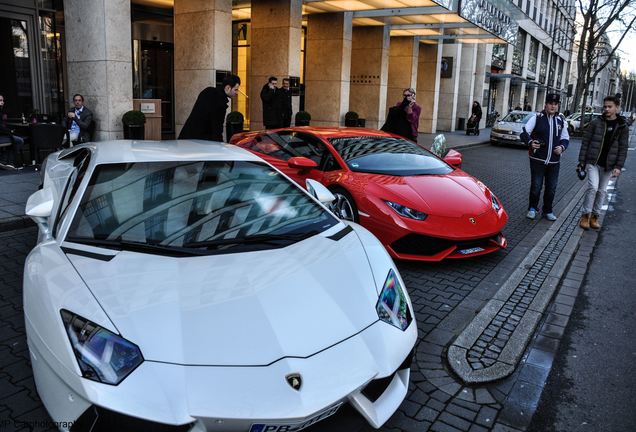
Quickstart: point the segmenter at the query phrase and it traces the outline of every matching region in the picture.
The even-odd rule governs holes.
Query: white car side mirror
[[[326,205],[330,204],[336,199],[334,195],[323,185],[315,180],[311,179],[306,179],[306,186],[309,193],[322,203]]]
[[[36,222],[47,240],[51,237],[50,231],[48,223],[48,219],[51,215],[54,202],[52,191],[50,188],[45,188],[35,192],[28,198],[25,210],[25,214],[31,217]]]

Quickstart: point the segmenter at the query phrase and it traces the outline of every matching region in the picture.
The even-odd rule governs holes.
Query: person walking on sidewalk
[[[603,116],[595,117],[585,130],[579,155],[579,169],[585,169],[587,180],[587,186],[580,223],[582,229],[600,229],[599,214],[606,197],[606,191],[610,178],[619,176],[626,160],[628,145],[629,128],[624,117],[618,115],[620,107],[620,101],[615,97],[609,96],[604,98]]]
[[[550,221],[555,221],[557,218],[553,211],[553,202],[557,186],[560,164],[560,156],[567,148],[569,144],[569,134],[563,118],[559,113],[560,95],[551,93],[546,96],[544,110],[531,117],[527,123],[520,137],[522,141],[529,144],[529,155],[531,174],[531,182],[527,218],[536,219],[540,195],[545,181],[542,212],[544,217]]]

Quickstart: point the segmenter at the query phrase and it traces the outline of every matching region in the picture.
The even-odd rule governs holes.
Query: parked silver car
[[[508,144],[526,147],[526,144],[521,141],[520,136],[523,128],[535,113],[530,111],[520,111],[516,110],[510,112],[502,119],[494,124],[491,130],[490,140],[493,145],[499,145]]]
[[[580,119],[581,115],[580,112],[576,112],[567,117],[566,118],[567,125],[569,134],[572,134],[580,128]],[[592,119],[598,117],[602,116],[602,113],[585,113],[584,118],[584,129],[589,124]]]

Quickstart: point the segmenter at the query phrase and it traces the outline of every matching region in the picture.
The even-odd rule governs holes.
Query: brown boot
[[[595,214],[592,214],[590,218],[589,226],[594,229],[600,229],[601,227],[600,223],[598,221],[599,216]]]
[[[590,228],[590,214],[588,213],[583,213],[581,216],[580,222],[579,224],[582,229],[587,230]]]

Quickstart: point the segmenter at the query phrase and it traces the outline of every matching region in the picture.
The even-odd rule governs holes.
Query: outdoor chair
[[[66,132],[65,128],[61,125],[57,124],[36,124],[32,126],[32,135],[31,137],[35,154],[34,156],[38,164],[42,162],[42,153],[45,156],[61,148],[64,135]]]

